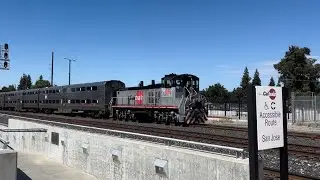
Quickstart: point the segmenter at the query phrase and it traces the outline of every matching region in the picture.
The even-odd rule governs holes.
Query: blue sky
[[[73,58],[77,60],[72,66],[72,74],[71,83],[80,83],[113,79],[119,79],[125,82],[128,86],[137,85],[139,81],[144,80],[147,84],[154,78],[157,82],[165,73],[191,73],[200,77],[200,87],[205,88],[209,85],[219,82],[229,89],[239,86],[244,67],[248,66],[252,77],[255,67],[260,71],[262,82],[266,85],[271,76],[278,76],[271,65],[280,60],[290,45],[306,46],[310,48],[314,56],[320,56],[319,20],[320,16],[320,1],[315,0],[303,1],[293,0],[280,2],[275,0],[260,2],[256,1],[156,0],[123,0],[119,1],[101,0],[92,1],[76,0],[56,0],[52,1],[34,0],[27,1],[1,0],[1,15],[0,44],[8,42],[10,46],[11,67],[10,71],[0,71],[0,85],[17,84],[21,75],[26,72],[31,75],[34,81],[42,74],[46,80],[50,78],[51,51],[55,51],[54,83],[58,85],[68,84],[68,62],[63,57]]]

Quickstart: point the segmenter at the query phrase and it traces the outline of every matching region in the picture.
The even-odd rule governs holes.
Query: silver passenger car
[[[27,89],[29,90],[24,90],[22,91],[21,102],[20,100],[21,105],[21,109],[30,110],[37,110],[39,107],[39,103],[38,105],[39,99],[39,89]]]

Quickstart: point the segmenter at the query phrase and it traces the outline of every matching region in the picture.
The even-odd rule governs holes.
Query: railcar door
[[[15,99],[15,104],[14,102],[15,106],[15,110],[17,111],[21,111],[21,110],[23,106],[23,97],[22,99],[23,95],[22,93],[21,95],[20,92],[14,94],[15,96],[14,101]]]
[[[60,101],[58,111],[60,113],[68,113],[68,105],[67,88],[62,88],[64,89],[60,89]]]

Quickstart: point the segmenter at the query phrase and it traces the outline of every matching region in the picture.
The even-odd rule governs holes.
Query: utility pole
[[[51,69],[51,85],[53,88],[53,75],[54,63],[53,65],[54,61],[54,52],[52,52],[52,56]]]
[[[67,58],[63,58],[69,61],[69,84],[70,86],[71,76],[71,61],[77,62],[75,61],[77,60]]]

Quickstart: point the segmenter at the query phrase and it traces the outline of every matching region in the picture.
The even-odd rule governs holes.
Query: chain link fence
[[[308,93],[300,93],[294,92],[292,93],[291,94],[291,102],[292,108],[291,106],[292,118],[292,122],[293,124],[306,123],[320,123],[320,96],[316,95],[312,92]]]
[[[313,123],[320,124],[320,95],[317,95],[311,92],[307,93],[292,92],[287,103],[287,112],[286,116],[287,116],[288,123],[296,124]],[[208,105],[208,113],[209,117],[223,117],[227,118],[236,119],[247,120],[247,106],[246,102],[242,101],[237,101],[233,102],[210,102]]]
[[[209,117],[218,118],[225,118],[236,119],[247,120],[247,106],[246,102],[242,101],[218,101],[214,102],[215,101],[208,103],[208,115]]]

